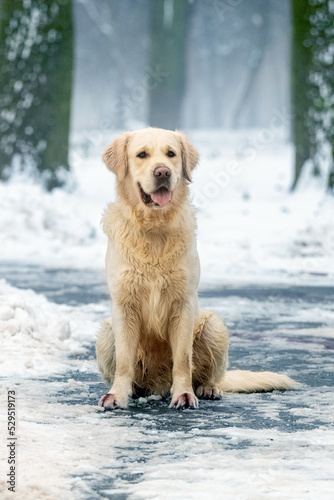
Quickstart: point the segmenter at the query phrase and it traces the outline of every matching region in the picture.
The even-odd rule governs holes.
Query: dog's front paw
[[[108,394],[110,393],[103,395],[99,401],[98,405],[105,408],[107,410],[112,410],[120,408],[126,408],[127,406],[127,401],[124,400],[115,394]]]
[[[221,399],[222,395],[222,391],[218,388],[214,386],[206,386],[200,385],[196,390],[196,394],[199,398],[206,399],[210,399],[217,400]]]
[[[197,398],[194,394],[189,392],[186,392],[182,394],[177,396],[173,396],[170,406],[170,408],[180,409],[184,409],[188,408],[191,409],[195,409],[199,407],[198,399]]]

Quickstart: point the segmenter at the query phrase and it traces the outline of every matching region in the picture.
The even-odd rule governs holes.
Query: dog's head
[[[117,175],[118,192],[123,194],[124,198],[134,206],[140,205],[149,209],[157,210],[166,209],[184,192],[187,182],[191,180],[191,172],[197,164],[199,157],[196,150],[181,131],[172,131],[155,128],[149,128],[138,131],[123,133],[120,137],[116,138],[103,154],[103,160],[109,169]]]

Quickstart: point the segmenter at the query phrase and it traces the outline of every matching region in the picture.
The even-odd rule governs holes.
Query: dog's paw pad
[[[98,405],[105,408],[107,410],[113,410],[119,408],[119,406],[117,402],[116,395],[112,394],[104,394],[99,401]]]
[[[196,390],[196,394],[199,398],[206,399],[210,399],[217,400],[221,399],[222,395],[222,391],[216,387],[210,386],[199,386]]]
[[[194,394],[190,393],[184,393],[179,396],[175,398],[173,398],[170,406],[171,408],[180,409],[195,409],[199,407],[198,399],[197,398]]]

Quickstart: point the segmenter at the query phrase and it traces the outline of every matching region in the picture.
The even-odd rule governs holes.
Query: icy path
[[[42,378],[13,377],[4,384],[16,388],[18,396],[18,412],[19,458],[17,499],[165,499],[238,499],[242,500],[277,499],[331,499],[334,485],[333,376],[334,321],[333,288],[323,286],[291,287],[227,285],[218,290],[202,291],[201,305],[215,310],[224,316],[231,333],[230,368],[267,369],[286,373],[306,385],[304,389],[294,392],[247,395],[231,395],[218,402],[201,402],[199,410],[178,412],[168,409],[168,402],[151,400],[132,401],[129,409],[103,413],[96,408],[96,401],[106,389],[97,372],[94,357],[94,335],[99,319],[110,312],[103,281],[98,273],[82,271],[47,271],[37,268],[20,269],[15,276],[14,267],[6,272],[3,267],[1,276],[11,278],[11,284],[24,288],[31,287],[58,303],[61,315],[70,322],[75,340],[82,334],[85,349],[81,353],[60,358],[56,374]],[[1,489],[6,466],[1,458]],[[5,398],[5,386],[0,396],[2,403]]]

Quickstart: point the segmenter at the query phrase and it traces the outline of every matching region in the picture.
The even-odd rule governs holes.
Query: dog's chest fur
[[[196,278],[197,256],[194,234],[195,220],[189,229],[189,213],[187,227],[183,229],[181,224],[174,230],[159,231],[136,228],[127,220],[114,210],[111,204],[103,219],[104,229],[109,239],[107,262],[108,284],[112,298],[122,302],[121,306],[133,307],[133,311],[140,316],[141,324],[145,334],[166,338],[170,319],[190,292],[195,289],[194,282]]]

